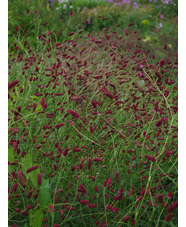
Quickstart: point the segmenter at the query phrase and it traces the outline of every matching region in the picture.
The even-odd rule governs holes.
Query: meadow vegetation
[[[9,226],[14,227],[43,226],[47,227],[70,226],[98,226],[102,227],[141,226],[178,226],[178,165],[178,84],[177,25],[176,2],[161,3],[167,6],[163,12],[157,8],[157,2],[143,1],[116,3],[109,1],[86,1],[82,0],[72,1],[31,1],[9,0],[9,64],[8,103],[9,107],[8,126],[9,131],[8,152],[8,180]],[[168,18],[168,12],[172,12],[172,17]]]

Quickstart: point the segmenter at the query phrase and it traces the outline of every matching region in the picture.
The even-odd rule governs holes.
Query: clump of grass
[[[45,35],[35,32],[35,38],[37,42],[37,49],[31,49],[29,35],[25,38],[21,36],[14,41],[14,52],[9,59],[9,225],[19,225],[28,224],[32,226],[115,226],[127,225],[132,226],[166,226],[169,221],[173,226],[177,224],[177,87],[177,53],[172,60],[160,59],[155,63],[151,63],[152,58],[149,52],[142,49],[139,33],[132,28],[133,23],[121,30],[119,27],[113,28],[107,28],[102,32],[89,34],[80,38],[76,30],[66,34],[70,39],[53,44],[50,38],[51,32],[46,30]],[[106,21],[103,17],[99,20]]]

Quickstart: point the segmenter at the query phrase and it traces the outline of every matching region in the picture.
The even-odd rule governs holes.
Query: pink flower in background
[[[167,4],[171,3],[173,1],[167,0],[161,0],[162,3]]]
[[[97,10],[95,9],[93,10],[95,15],[97,15]]]
[[[122,3],[125,3],[130,4],[130,0],[123,0]]]
[[[164,19],[164,15],[162,13],[160,16],[161,19]]]
[[[89,25],[91,22],[90,17],[89,15],[87,21]]]
[[[134,7],[135,9],[139,7],[138,6],[137,2],[134,2]]]

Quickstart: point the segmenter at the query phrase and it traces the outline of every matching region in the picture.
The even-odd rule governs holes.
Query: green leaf
[[[8,149],[8,160],[9,162],[13,162],[14,160],[14,151],[13,147],[9,148]]]
[[[37,105],[35,112],[37,112],[41,110],[42,110],[42,105],[38,104],[40,105]]]
[[[15,160],[14,157],[14,151],[13,147],[9,148],[8,149],[8,160],[10,163],[14,161]],[[13,171],[13,168],[15,168],[11,165],[9,165],[8,168],[9,171]]]
[[[43,214],[43,213],[42,209],[37,209],[33,215],[33,227],[38,227],[42,226]]]
[[[26,172],[27,169],[31,167],[37,165],[35,164],[33,165],[32,159],[33,155],[31,154],[27,154],[26,158],[22,161],[22,170],[24,174],[28,176],[28,179],[30,179],[32,183],[33,186],[34,184],[34,187],[37,187],[37,175],[40,171],[40,168],[39,168],[35,170],[34,170],[28,174]]]
[[[40,99],[36,96],[29,96],[34,99]]]
[[[32,156],[34,155],[30,154],[27,154],[25,158],[23,159],[21,164],[22,166],[22,171],[24,175],[27,175],[26,170],[31,167],[33,166],[32,161]]]
[[[42,178],[42,182],[41,184],[38,198],[39,200],[39,204],[40,204],[42,208],[48,207],[48,205],[52,203],[50,196],[50,191],[49,182],[48,178],[47,180],[43,180]]]
[[[37,175],[40,171],[40,168],[37,169],[29,173],[29,177],[31,181],[35,188],[36,186],[37,188]],[[34,166],[36,165],[38,164],[34,164]]]
[[[30,209],[32,210],[29,210],[29,215],[28,216],[29,222],[29,226],[33,226],[33,214],[34,210]]]

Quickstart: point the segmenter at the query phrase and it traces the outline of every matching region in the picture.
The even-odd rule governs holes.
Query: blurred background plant
[[[88,35],[89,31],[90,33],[102,31],[105,28],[117,25],[119,27],[123,29],[127,27],[129,23],[134,23],[133,28],[141,33],[142,44],[145,49],[153,48],[161,58],[161,49],[165,47],[172,52],[177,52],[177,42],[178,34],[177,30],[178,24],[178,0],[96,0],[39,0],[30,0],[26,1],[16,0],[10,0],[8,4],[9,8],[8,17],[9,15],[9,29],[8,33],[9,39],[9,51],[11,51],[15,40],[22,40],[20,38],[28,35],[28,39],[32,40],[31,47],[36,48],[38,44],[38,34],[45,34],[49,29],[52,33],[51,38],[52,41],[63,41],[71,38],[67,35],[71,32],[78,31],[79,38]],[[105,17],[109,17],[106,21],[101,19]],[[69,15],[71,11],[74,13],[71,17]],[[19,33],[15,28],[15,25],[19,29]]]

